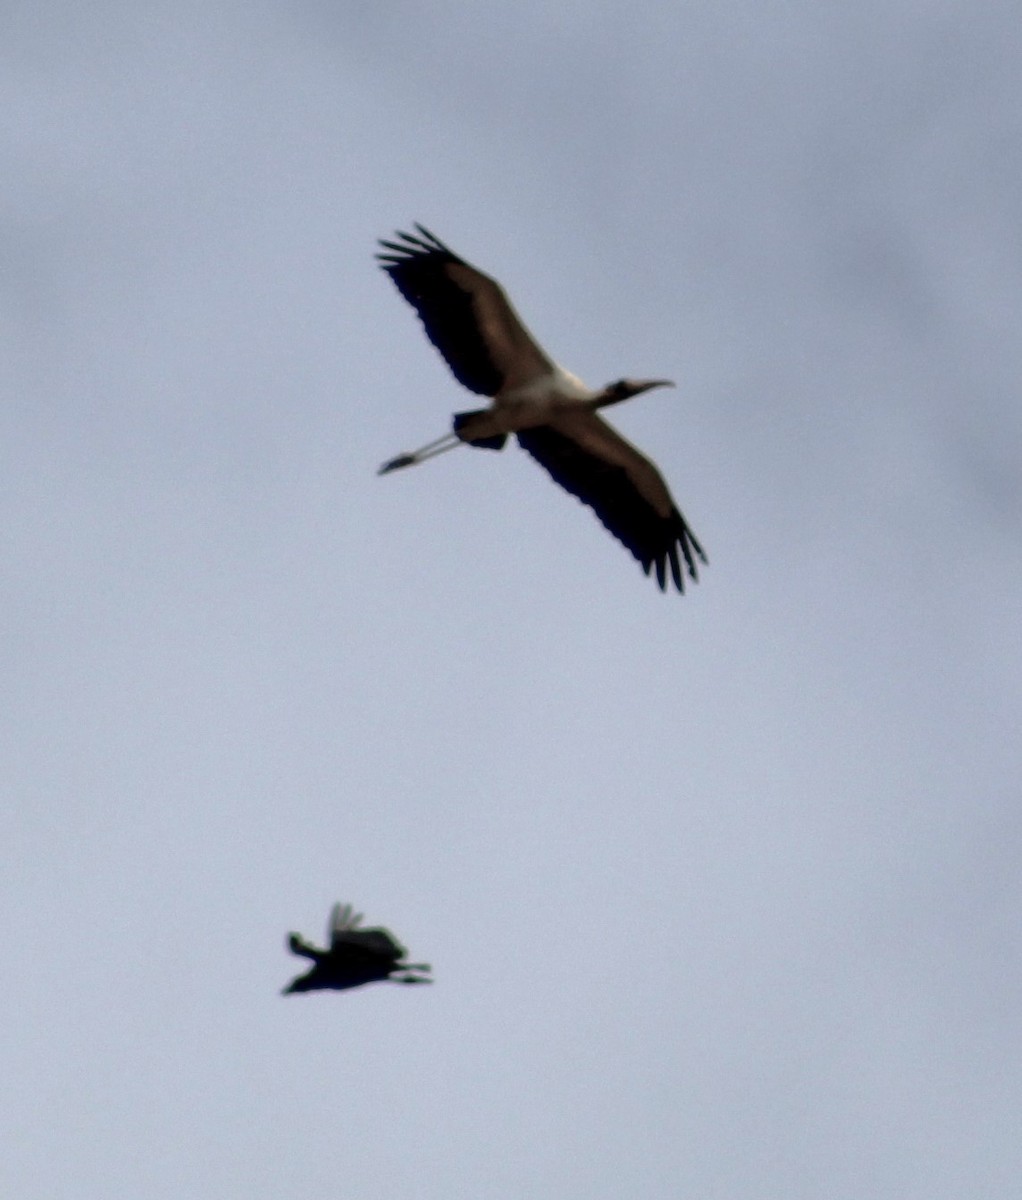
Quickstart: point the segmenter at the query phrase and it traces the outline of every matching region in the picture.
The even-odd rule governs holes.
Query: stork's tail
[[[504,433],[489,436],[477,437],[472,436],[471,427],[474,423],[485,421],[488,423],[492,416],[490,410],[475,410],[453,414],[453,428],[460,440],[475,447],[501,451],[506,443],[508,434]]]

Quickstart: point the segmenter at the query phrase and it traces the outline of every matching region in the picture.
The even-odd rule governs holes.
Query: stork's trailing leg
[[[385,463],[379,468],[377,474],[382,475],[398,469],[410,466],[454,448],[462,442],[456,433],[452,432],[444,435],[413,452],[405,453],[399,455]]]
[[[507,432],[494,431],[493,414],[488,410],[478,410],[455,414],[453,420],[454,430],[415,451],[401,454],[383,464],[378,470],[379,475],[419,463],[449,450],[460,444],[467,444],[482,448],[501,450],[507,441]]]

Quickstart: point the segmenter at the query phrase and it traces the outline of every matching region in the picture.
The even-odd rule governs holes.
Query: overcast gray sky
[[[1,1192],[23,1200],[384,1197],[934,1200],[1015,1195],[1022,1173],[1020,1017],[1022,370],[1022,25],[1008,0],[507,5],[176,0],[175,4],[5,4],[0,39],[0,477],[3,599]],[[589,514],[521,453],[459,452],[412,471],[377,479],[377,463],[445,431],[451,412],[471,406],[372,257],[375,239],[418,219],[502,282],[557,359],[595,385],[630,373],[679,381],[613,411],[613,423],[656,457],[712,563],[686,597],[663,596]],[[318,938],[336,899],[350,900],[435,966],[435,987],[280,997],[300,963],[283,949],[290,928]]]

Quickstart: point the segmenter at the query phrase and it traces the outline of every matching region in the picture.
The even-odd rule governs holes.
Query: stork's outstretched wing
[[[472,392],[491,397],[553,371],[554,365],[523,324],[499,284],[457,256],[433,234],[416,223],[417,234],[398,232],[399,241],[379,241],[386,253],[376,254],[383,269],[388,273],[405,299],[415,308],[433,345],[437,348],[458,381]]]
[[[557,418],[554,423],[517,432],[518,443],[545,468],[554,480],[594,510],[602,523],[638,559],[647,575],[654,569],[661,590],[666,590],[668,565],[674,586],[683,593],[684,583],[678,552],[680,547],[690,578],[698,580],[696,559],[707,562],[704,552],[676,506],[666,484],[654,464],[593,412],[579,412]]]

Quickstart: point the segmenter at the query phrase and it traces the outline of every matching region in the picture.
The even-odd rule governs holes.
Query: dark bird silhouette
[[[697,561],[708,562],[702,548],[678,509],[657,466],[601,419],[597,411],[657,387],[674,386],[670,380],[619,380],[596,392],[558,365],[542,349],[519,318],[499,284],[457,256],[429,231],[416,223],[416,234],[398,232],[399,241],[382,241],[378,260],[405,299],[415,308],[429,338],[461,385],[492,400],[490,408],[454,414],[453,431],[413,452],[401,454],[381,466],[380,474],[407,467],[463,444],[500,451],[512,432],[520,444],[560,485],[590,507],[610,533],[626,546],[648,575],[654,569],[661,591],[667,588],[668,573],[679,593],[685,589],[679,551],[691,580],[698,580]]]
[[[337,904],[333,907],[328,928],[328,949],[321,949],[308,943],[297,933],[290,933],[287,944],[292,953],[312,960],[314,966],[304,975],[298,976],[283,990],[284,994],[324,989],[344,990],[379,981],[389,981],[406,984],[429,983],[430,964],[415,964],[402,961],[408,952],[387,929],[380,927],[358,929],[362,915],[355,912],[350,904]]]

